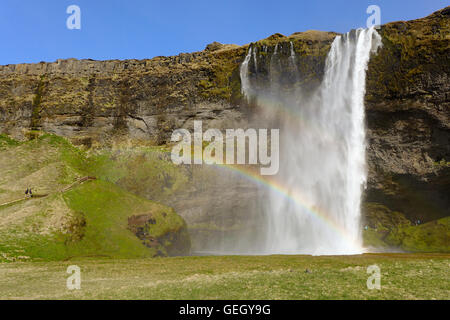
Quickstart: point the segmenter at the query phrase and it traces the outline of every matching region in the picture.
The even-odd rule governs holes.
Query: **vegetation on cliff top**
[[[382,46],[377,55],[373,56],[370,62],[367,83],[367,91],[372,94],[366,96],[367,101],[372,102],[383,98],[393,99],[417,94],[422,95],[426,93],[426,88],[421,87],[428,73],[436,75],[440,74],[444,76],[450,72],[449,54],[448,56],[450,29],[449,8],[445,8],[425,18],[409,21],[392,22],[382,26],[379,32],[382,37]]]

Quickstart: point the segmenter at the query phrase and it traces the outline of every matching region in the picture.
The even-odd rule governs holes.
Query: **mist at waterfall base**
[[[257,107],[260,123],[280,127],[280,169],[275,179],[284,191],[280,192],[279,188],[262,187],[259,199],[259,233],[256,237],[235,239],[233,247],[215,248],[215,254],[289,254],[342,255],[363,253],[361,217],[361,199],[367,175],[365,150],[366,146],[364,104],[366,70],[371,53],[376,52],[382,40],[374,28],[354,30],[336,37],[326,58],[323,77],[314,90],[298,79],[305,78],[298,69],[297,59],[292,42],[280,44],[272,48],[268,70],[261,82],[258,63],[262,50],[267,57],[268,47],[250,46],[246,57],[240,68],[242,92],[248,101],[252,101]],[[279,52],[288,44],[291,55],[283,60]]]

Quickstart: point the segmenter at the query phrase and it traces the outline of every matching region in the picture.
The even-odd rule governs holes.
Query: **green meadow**
[[[17,262],[0,264],[0,299],[256,299],[431,299],[450,299],[450,284],[448,277],[450,262],[450,254],[407,254],[387,253],[349,256],[200,256],[165,258],[133,259],[115,259],[99,258],[81,259],[59,262]],[[81,270],[81,290],[68,290],[66,286],[67,279],[70,275],[66,272],[69,265],[78,265]],[[381,269],[381,290],[368,290],[367,285],[368,274],[366,268],[371,265],[376,265]]]

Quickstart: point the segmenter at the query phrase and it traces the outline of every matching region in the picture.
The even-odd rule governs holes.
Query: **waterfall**
[[[366,149],[364,97],[367,65],[371,55],[381,44],[381,39],[374,28],[354,30],[341,36],[337,36],[332,44],[326,60],[323,80],[315,92],[307,97],[301,87],[289,91],[281,90],[280,78],[283,74],[280,61],[281,55],[277,44],[270,61],[271,65],[269,73],[277,71],[278,77],[273,77],[270,73],[267,88],[254,85],[248,71],[248,65],[253,52],[251,47],[241,67],[242,90],[246,97],[253,97],[266,115],[271,113],[280,126],[280,170],[276,178],[283,191],[271,187],[261,199],[265,207],[264,224],[266,229],[263,247],[259,253],[312,254],[316,255],[331,254],[357,254],[363,252],[361,234],[360,215],[361,199],[367,176],[365,148]],[[289,63],[298,62],[291,43]],[[301,78],[301,74],[296,74],[294,78]]]
[[[290,45],[290,58],[289,56],[290,61],[294,68],[296,65],[296,57],[293,44],[291,40]]]
[[[253,57],[255,68],[255,72],[258,72],[257,59],[257,51],[256,47],[253,51]]]
[[[248,72],[248,67],[252,54],[252,48],[250,47],[248,52],[242,64],[240,69],[241,87],[241,91],[243,95],[247,98],[250,98],[251,87],[248,75],[249,71]]]

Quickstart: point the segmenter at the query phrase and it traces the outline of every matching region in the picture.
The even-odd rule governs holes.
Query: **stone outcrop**
[[[448,190],[450,190],[450,65],[450,6],[425,18],[413,21],[389,23],[379,30],[383,40],[383,48],[370,61],[368,72],[366,102],[369,145],[368,155],[369,177],[367,200],[385,204],[393,210],[402,212],[411,220],[427,221],[450,215],[450,200]]]
[[[154,214],[150,213],[146,213],[148,214],[134,215],[128,218],[128,229],[134,233],[142,242],[146,247],[157,249],[157,256],[170,256],[187,255],[190,251],[191,244],[188,232],[185,224],[180,228],[166,231],[163,235],[157,235],[152,232],[152,226],[157,224],[157,219]]]

